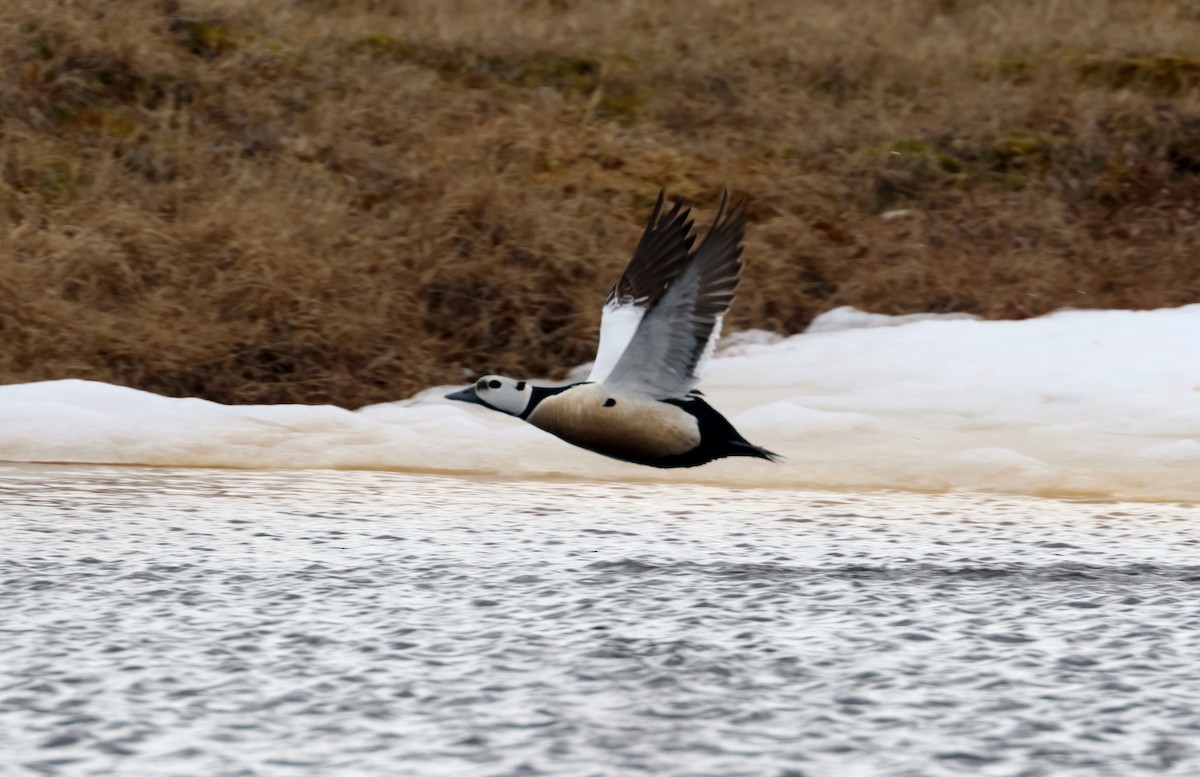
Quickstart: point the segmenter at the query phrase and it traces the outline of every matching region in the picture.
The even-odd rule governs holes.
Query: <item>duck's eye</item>
[[[488,382],[484,379],[480,379],[475,386],[477,391],[486,389],[488,386]]]
[[[516,384],[516,391],[523,391],[526,385],[526,381],[522,380]]]
[[[616,400],[612,398],[607,398],[603,404],[604,407],[612,407],[616,405]]]
[[[502,385],[500,381],[496,380],[492,380],[488,382],[488,387],[492,389],[499,389]]]

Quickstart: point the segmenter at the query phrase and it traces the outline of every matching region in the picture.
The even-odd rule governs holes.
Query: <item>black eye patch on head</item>
[[[501,382],[497,380],[492,380],[488,382],[488,387],[492,389],[497,389],[501,388]]]
[[[516,391],[523,391],[526,385],[526,381],[522,380],[516,384]]]
[[[482,390],[488,388],[488,382],[484,379],[480,379],[476,384],[476,390]]]

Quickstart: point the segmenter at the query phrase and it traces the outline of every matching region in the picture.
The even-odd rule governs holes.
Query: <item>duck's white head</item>
[[[519,380],[497,375],[488,375],[479,379],[473,386],[445,395],[446,399],[476,403],[513,416],[522,417],[528,408],[533,396],[532,387],[524,380]]]

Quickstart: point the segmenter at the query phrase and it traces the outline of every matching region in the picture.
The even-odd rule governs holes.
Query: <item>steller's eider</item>
[[[724,457],[743,456],[778,461],[778,455],[750,443],[695,390],[697,365],[710,353],[738,283],[746,215],[741,204],[728,209],[727,191],[706,237],[694,251],[690,211],[678,202],[664,215],[662,192],[626,270],[608,295],[603,309],[599,347],[593,368],[586,381],[562,387],[539,387],[528,381],[493,375],[482,377],[473,386],[445,395],[449,399],[475,403],[519,418],[579,447],[624,461],[663,468],[697,466]]]

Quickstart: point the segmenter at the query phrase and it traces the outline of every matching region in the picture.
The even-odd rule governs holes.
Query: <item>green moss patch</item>
[[[1173,96],[1200,87],[1200,57],[1182,54],[1170,55],[1154,55],[1139,57],[1108,57],[1095,55],[1087,57],[1078,65],[1078,71],[1083,81],[1112,89],[1135,89],[1163,96]]]

